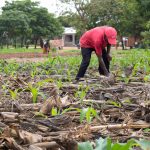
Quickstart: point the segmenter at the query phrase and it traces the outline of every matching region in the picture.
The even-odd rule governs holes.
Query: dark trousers
[[[77,80],[81,78],[85,76],[84,75],[89,65],[91,57],[92,52],[95,51],[94,49],[90,48],[81,48],[82,60],[78,73],[76,77],[76,81]],[[105,49],[103,49],[102,53],[102,57],[106,67],[109,73],[109,69],[110,63],[107,58],[107,54]],[[104,73],[100,65],[99,66],[98,70],[100,74],[104,75]]]

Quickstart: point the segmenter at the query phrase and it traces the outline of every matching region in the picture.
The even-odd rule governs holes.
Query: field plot
[[[93,56],[85,78],[79,82],[73,81],[78,70],[81,59],[81,56],[61,57],[50,57],[46,62],[26,63],[8,62],[4,60],[0,60],[0,145],[0,149],[6,149],[23,150],[27,149],[34,150],[44,150],[48,149],[53,150],[94,150],[126,150],[130,149],[139,150],[150,150],[150,51],[140,50],[133,50],[131,51],[125,51],[113,52],[114,57],[111,63],[111,70],[114,76],[111,80],[106,80],[106,78],[99,75],[97,69],[97,58]]]

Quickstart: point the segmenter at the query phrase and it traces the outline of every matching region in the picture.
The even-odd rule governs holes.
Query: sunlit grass
[[[42,51],[42,49],[38,48],[39,49],[29,48],[30,49],[22,48],[15,48],[17,49],[13,48],[7,48],[9,49],[6,48],[2,48],[4,49],[0,49],[0,54],[4,54],[13,53],[26,53],[31,52],[35,53],[33,52],[37,53],[41,53]]]

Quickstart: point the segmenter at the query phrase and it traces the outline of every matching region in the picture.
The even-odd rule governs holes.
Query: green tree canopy
[[[7,11],[3,12],[1,16],[0,17],[0,33],[2,37],[4,32],[7,33],[8,38],[11,39],[11,38],[15,40],[15,47],[16,45],[16,38],[18,37],[23,38],[28,36],[32,31],[30,27],[29,26],[30,19],[28,17],[24,12],[16,10],[9,10],[11,11]]]
[[[27,34],[28,30],[29,30],[29,26],[30,20],[26,14],[24,12],[16,10],[11,10],[9,11],[5,11],[0,17],[0,29],[1,33],[4,31],[8,32],[8,35],[11,37],[19,36],[21,34]]]
[[[61,2],[69,4],[75,8],[73,10],[71,7],[70,11],[65,12],[71,15],[70,16],[74,19],[71,20],[71,24],[75,26],[78,30],[83,30],[83,32],[88,29],[90,29],[97,26],[108,25],[115,27],[119,32],[120,36],[125,35],[123,36],[131,35],[135,37],[135,38],[139,36],[140,36],[141,31],[143,31],[146,25],[145,23],[146,23],[149,17],[150,0],[147,0],[100,0],[60,0]]]
[[[20,32],[16,33],[16,30],[22,30],[22,32],[25,31],[25,29],[26,26],[29,29],[26,29],[27,30],[32,32],[26,32],[24,33],[30,33],[30,37],[29,34],[28,35],[28,37],[33,38],[35,43],[35,47],[36,49],[37,40],[42,38],[54,38],[55,36],[59,36],[62,34],[63,30],[62,26],[59,22],[58,20],[53,14],[49,13],[47,9],[42,7],[40,7],[38,2],[33,2],[30,0],[21,0],[23,1],[18,1],[6,2],[6,4],[2,9],[2,16],[1,16],[4,20],[4,16],[8,15],[6,14],[11,14],[12,11],[13,13],[13,17],[10,15],[7,16],[5,20],[10,20],[12,29],[12,31],[9,31],[9,36],[11,33],[11,37],[14,36],[20,36],[22,33]],[[15,25],[18,23],[22,24],[23,21],[26,25],[22,26],[23,25]],[[3,23],[0,25],[2,25],[1,28],[3,28]],[[16,20],[16,23],[13,23],[13,21],[15,22]],[[8,27],[9,29],[9,25],[7,23]],[[24,21],[23,19],[24,17]]]

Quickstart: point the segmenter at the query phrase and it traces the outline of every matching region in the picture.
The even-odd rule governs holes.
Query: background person
[[[50,40],[48,40],[44,42],[43,47],[43,53],[48,54],[50,50],[49,41]]]

